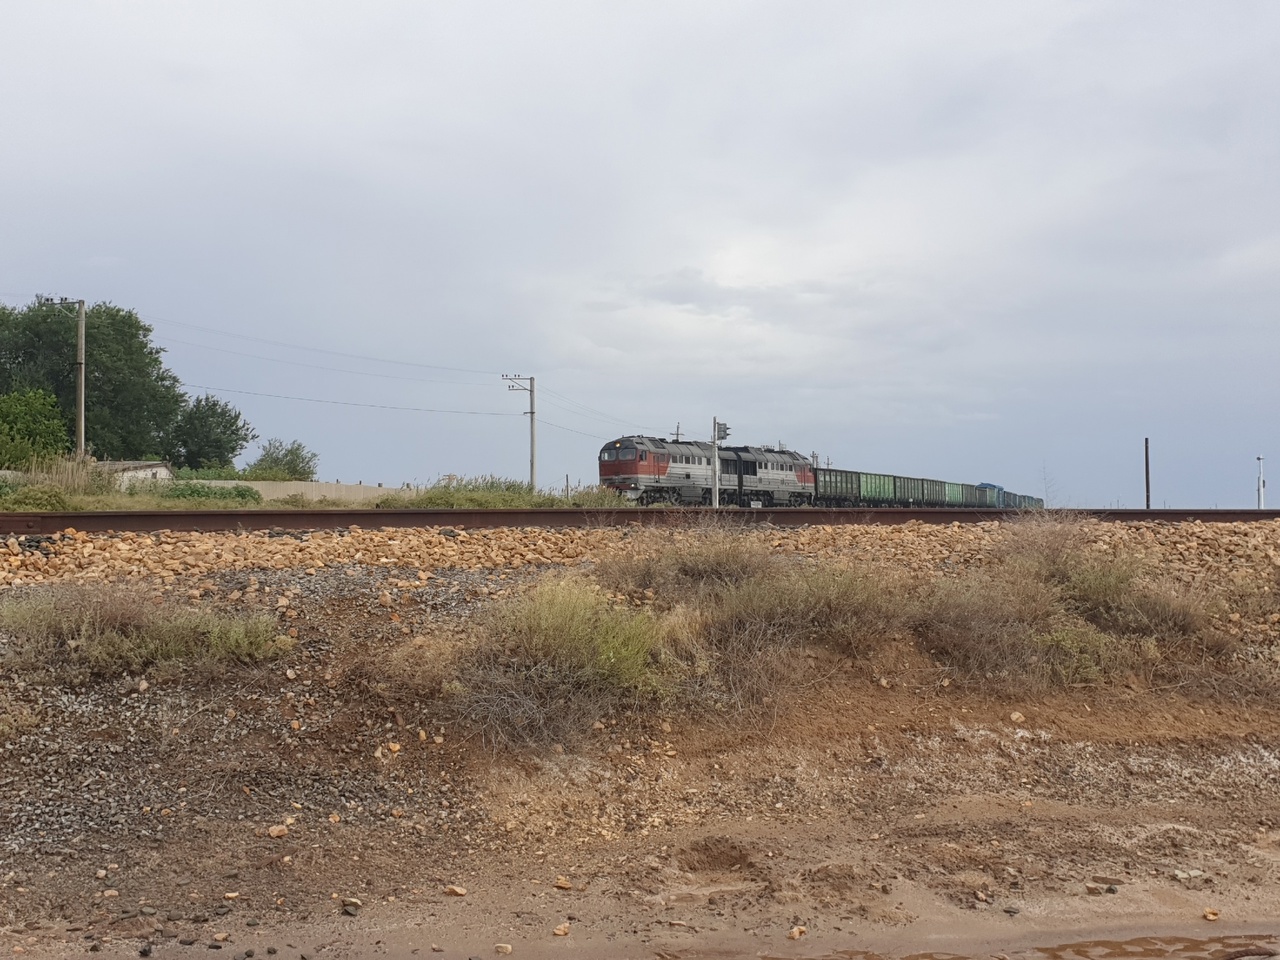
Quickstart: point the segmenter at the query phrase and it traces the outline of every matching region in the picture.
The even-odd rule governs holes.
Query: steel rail
[[[765,523],[778,526],[927,523],[931,524],[976,523],[1030,516],[1094,519],[1119,522],[1189,522],[1218,523],[1280,520],[1280,510],[1200,509],[1045,511],[1032,514],[986,508],[932,509],[883,508],[871,509],[782,508],[745,509],[649,508],[459,509],[341,509],[138,511],[0,513],[0,536],[47,535],[72,529],[91,533],[124,532],[306,531],[351,528],[433,528],[479,529],[505,527],[600,527],[628,525],[682,525],[706,522],[713,517],[727,525]]]

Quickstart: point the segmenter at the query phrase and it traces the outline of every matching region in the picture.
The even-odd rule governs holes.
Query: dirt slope
[[[69,689],[6,670],[0,695],[0,949],[32,955],[207,956],[211,945],[238,956],[403,956],[485,957],[506,943],[520,956],[830,955],[833,951],[999,953],[1095,937],[1096,932],[1258,935],[1253,939],[1083,948],[1058,955],[1226,955],[1280,929],[1280,712],[1264,687],[1246,703],[1146,688],[1082,689],[1039,700],[985,697],[921,680],[905,650],[868,672],[833,659],[815,664],[825,679],[794,701],[748,716],[610,718],[571,747],[498,753],[393,682],[402,645],[462,642],[470,616],[540,570],[624,546],[625,531],[498,532],[491,538],[362,531],[308,538],[61,538],[10,547],[9,581],[128,577],[191,603],[270,609],[301,641],[288,658],[211,677],[135,676]],[[1139,545],[1189,578],[1273,578],[1280,525],[1222,530],[1098,526],[1095,543]],[[769,531],[773,548],[818,557],[852,553],[930,569],[984,561],[1000,531],[947,528]],[[1267,655],[1276,625],[1251,611],[1225,623]]]

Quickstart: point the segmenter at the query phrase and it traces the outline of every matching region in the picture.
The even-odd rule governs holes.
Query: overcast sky
[[[1142,505],[1142,438],[1151,437],[1154,506],[1253,506],[1259,455],[1280,471],[1280,11],[1276,2],[555,2],[41,2],[0,4],[0,299],[17,306],[42,293],[130,306],[152,323],[169,365],[195,395],[206,388],[239,406],[263,437],[298,438],[320,454],[323,479],[426,483],[443,474],[528,476],[527,394],[506,391],[501,372],[537,376],[540,484],[593,481],[601,442],[626,433],[708,435],[718,415],[738,442],[782,443],[845,467],[1003,485],[1065,506]],[[413,408],[400,411],[282,397]]]

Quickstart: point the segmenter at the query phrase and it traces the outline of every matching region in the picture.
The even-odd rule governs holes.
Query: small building
[[[162,461],[101,461],[96,464],[96,468],[112,476],[117,487],[123,490],[136,483],[150,481],[175,479],[175,475],[169,463]]]

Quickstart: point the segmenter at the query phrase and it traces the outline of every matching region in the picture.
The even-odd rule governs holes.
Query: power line
[[[495,372],[426,364],[360,355],[268,339],[150,315],[139,314],[143,319],[289,349],[301,349],[324,354],[420,368],[500,376]],[[402,377],[332,367],[279,358],[274,358],[195,343],[176,338],[160,336],[159,340],[187,345],[233,355],[315,369],[414,382],[431,382],[473,386],[485,386],[485,384],[427,378]],[[544,387],[543,393],[550,395],[552,404],[574,415],[606,423],[613,423],[645,430],[644,426],[606,413]],[[595,437],[595,435],[552,424],[560,429]],[[389,409],[420,409],[412,408],[383,407]]]
[[[369,371],[362,371],[332,367],[281,358],[270,357],[206,345],[165,336],[155,336],[153,339],[168,343],[176,343],[231,355],[320,370],[411,382],[438,383],[459,385],[491,387],[492,383],[482,383],[431,378],[407,377]]]
[[[451,367],[369,356],[354,353],[268,339],[149,315],[137,314],[145,320],[174,325],[220,335],[292,349],[298,349],[358,360],[428,369],[496,376],[500,376],[500,372],[493,371]]]
[[[548,426],[565,431],[585,436],[591,437],[598,440],[608,441],[613,438],[603,437],[560,425],[546,420],[545,418],[540,418],[539,422],[543,425]]]
[[[548,394],[584,411],[597,415],[592,419],[601,419],[608,422],[612,422],[635,427],[642,430],[646,429],[643,425],[610,415],[600,410],[548,389],[544,387],[543,394]],[[579,416],[586,416],[586,413],[578,413]],[[562,404],[555,404],[561,407]]]
[[[278,347],[381,363],[424,369],[498,376],[498,372],[395,360],[269,339],[146,314],[137,314],[145,320]],[[238,351],[165,336],[157,336],[158,341],[185,345],[230,355],[312,369],[412,382],[438,383],[469,386],[488,386],[480,383],[432,378],[408,377],[335,367]],[[191,384],[191,388],[294,401],[413,412],[481,416],[524,416],[512,413],[425,408],[300,397]],[[553,398],[547,402],[576,416],[603,423],[619,424],[645,430],[644,426],[609,414],[544,387],[543,392]],[[560,430],[603,440],[608,438],[547,421],[547,425]]]
[[[587,413],[568,404],[560,402],[553,398],[546,398],[545,402],[554,406],[574,416],[608,425],[616,429],[633,428],[643,431],[646,429],[641,426],[619,418]]]
[[[519,413],[423,408],[403,406],[376,404],[281,395],[198,384],[185,384],[192,388],[223,393],[230,393],[296,401],[378,409],[441,414],[510,417],[524,415]]]

